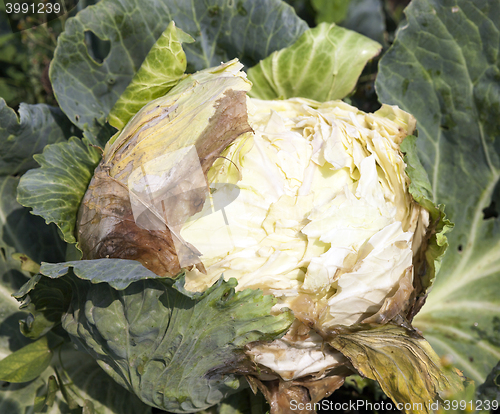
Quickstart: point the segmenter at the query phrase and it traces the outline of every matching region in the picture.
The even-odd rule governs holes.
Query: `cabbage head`
[[[454,384],[442,373],[439,360],[425,340],[411,326],[411,320],[422,305],[435,273],[435,261],[445,248],[443,213],[424,197],[425,178],[413,152],[415,119],[397,107],[384,105],[374,113],[365,113],[342,101],[319,102],[302,98],[268,101],[248,97],[251,85],[237,60],[184,77],[168,94],[145,105],[106,146],[77,214],[77,237],[84,261],[57,267],[42,266],[42,273],[55,279],[69,272],[67,267],[73,266],[75,293],[69,310],[62,316],[63,326],[77,345],[93,355],[110,376],[150,405],[174,412],[191,412],[205,409],[249,384],[254,391],[261,390],[271,404],[271,413],[289,413],[291,401],[313,403],[335,391],[354,372],[378,381],[393,401],[434,401]],[[136,274],[124,285],[83,282],[89,272],[100,275],[93,282],[106,281],[106,274]],[[115,258],[128,265],[114,267]],[[401,371],[403,380],[392,373]]]

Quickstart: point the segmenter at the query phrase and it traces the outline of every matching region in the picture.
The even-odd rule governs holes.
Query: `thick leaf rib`
[[[500,231],[498,217],[500,202],[499,180],[500,176],[500,124],[498,116],[500,108],[500,61],[498,57],[500,49],[500,0],[482,0],[471,2],[463,0],[423,0],[411,4],[407,11],[408,24],[400,30],[393,46],[381,61],[376,87],[382,102],[398,105],[416,117],[419,131],[418,146],[420,157],[430,179],[432,202],[446,205],[447,214],[456,225],[450,240],[450,249],[444,258],[439,275],[423,309],[415,319],[416,325],[439,353],[451,355],[459,367],[468,375],[481,383],[500,357],[500,344],[494,341],[495,319],[500,317]]]

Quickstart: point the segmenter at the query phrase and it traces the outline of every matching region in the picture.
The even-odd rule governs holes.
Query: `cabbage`
[[[55,310],[75,345],[89,353],[112,378],[150,405],[173,412],[191,412],[206,409],[246,386],[245,378],[254,391],[262,390],[275,414],[289,410],[291,401],[315,402],[337,390],[347,376],[357,372],[376,381],[393,401],[433,401],[460,387],[460,377],[443,373],[441,363],[425,340],[411,326],[411,320],[422,305],[435,273],[435,260],[446,247],[441,234],[446,225],[442,212],[426,199],[420,165],[412,149],[415,118],[397,107],[384,105],[372,115],[340,101],[319,102],[302,98],[266,102],[246,96],[251,86],[237,59],[185,77],[164,96],[147,103],[107,144],[78,210],[77,238],[84,260],[41,265],[40,273],[73,288],[69,307]],[[58,282],[36,279],[27,284],[16,297],[30,296],[37,311],[37,290],[59,289]],[[52,323],[35,315],[35,322],[24,329],[49,330]]]
[[[408,191],[409,182],[399,144],[416,127],[413,117],[395,107],[384,106],[374,114],[366,114],[340,101],[323,103],[297,98],[284,101],[264,101],[248,98],[249,123],[255,133],[238,137],[209,171],[209,185],[237,181],[240,191],[236,199],[221,210],[208,214],[215,204],[224,205],[229,197],[221,188],[212,193],[210,202],[182,228],[181,236],[200,250],[206,275],[195,268],[186,273],[186,289],[203,292],[221,276],[238,279],[238,289],[259,289],[279,299],[275,309],[290,308],[296,317],[312,329],[307,338],[297,342],[283,339],[274,343],[253,347],[249,353],[255,361],[271,369],[285,379],[293,379],[327,370],[345,361],[338,353],[325,352],[322,338],[314,330],[323,331],[336,325],[350,325],[361,322],[379,311],[385,300],[401,289],[407,299],[413,288],[413,256],[418,252],[429,223],[429,212],[414,202]],[[402,302],[399,311],[410,304]]]

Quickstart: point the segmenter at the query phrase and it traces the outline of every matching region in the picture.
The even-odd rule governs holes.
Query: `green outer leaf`
[[[10,295],[29,280],[29,273],[22,271],[20,262],[11,257],[15,252],[23,251],[36,260],[64,260],[64,244],[58,235],[55,226],[46,226],[41,218],[31,215],[28,209],[21,206],[16,200],[16,191],[19,181],[19,177],[0,177],[0,359],[30,342],[21,333],[19,329],[19,321],[28,314],[19,311],[19,303]]]
[[[342,21],[341,26],[351,30],[353,30],[374,40],[384,45],[385,47],[386,41],[384,38],[384,34],[386,31],[386,26],[383,0],[350,0],[349,7],[345,19]]]
[[[45,219],[46,223],[55,223],[63,233],[64,240],[69,243],[77,243],[74,233],[77,216],[78,208],[100,158],[100,154],[98,150],[90,146],[86,137],[82,140],[72,137],[68,142],[60,143],[47,146],[42,153],[33,157],[40,164],[41,168],[30,170],[22,177],[18,189],[18,200],[22,205],[33,208],[33,214],[41,216]]]
[[[1,146],[0,161],[0,175],[10,175],[21,174],[31,168],[36,167],[36,163],[33,159],[33,155],[41,152],[46,145],[66,140],[74,128],[64,114],[57,108],[42,104],[35,105],[21,104],[19,108],[19,120],[14,110],[8,107],[4,100],[0,98],[0,142]]]
[[[57,233],[55,226],[46,226],[41,218],[31,215],[28,209],[21,206],[16,200],[16,191],[19,181],[19,177],[0,177],[0,292],[0,358],[7,357],[12,351],[16,351],[31,342],[22,335],[19,329],[19,324],[28,314],[19,311],[19,303],[10,295],[28,281],[29,273],[22,270],[21,263],[11,257],[16,252],[25,252],[37,261],[42,260],[64,260],[64,245]],[[0,412],[11,413],[16,412],[8,405],[4,405],[3,397],[9,391],[2,388],[4,392],[0,394]]]
[[[69,268],[72,268],[75,275],[84,280],[88,280],[94,283],[100,283],[105,282],[117,290],[122,290],[128,287],[132,283],[139,280],[160,278],[161,277],[147,269],[140,263],[134,260],[112,259],[98,259],[96,260],[84,260],[67,262],[54,264],[48,263],[43,263],[41,267],[40,273],[51,278],[58,278],[64,276],[69,272]]]
[[[252,97],[262,99],[285,99],[295,97],[303,97],[321,101],[326,101],[345,98],[354,88],[358,78],[367,62],[378,54],[381,49],[381,45],[357,33],[331,24],[323,23],[318,26],[305,32],[296,43],[285,49],[275,52],[255,66],[248,70],[248,78],[253,82],[253,87],[249,93]]]
[[[441,365],[439,358],[425,339],[413,332],[399,326],[388,324],[383,326],[375,325],[368,327],[360,325],[358,329],[354,326],[328,339],[329,343],[345,355],[362,375],[378,382],[384,392],[395,402],[404,404],[409,403],[412,408],[406,413],[432,413],[430,404],[440,399],[460,394],[463,390],[462,380],[456,372],[450,371],[446,372]]]
[[[280,0],[153,0],[145,2],[141,0],[104,0],[83,10],[75,17],[67,20],[64,33],[58,37],[58,44],[50,70],[50,76],[55,93],[61,108],[76,125],[83,129],[85,124],[93,131],[96,118],[101,125],[115,103],[132,79],[151,48],[172,20],[195,39],[195,43],[185,46],[189,72],[213,66],[237,57],[246,65],[253,65],[274,51],[290,45],[307,29],[307,24],[297,17],[293,9]],[[92,59],[85,44],[85,31],[91,31],[100,39],[110,42],[110,53],[100,64]]]
[[[311,0],[311,3],[316,12],[316,23],[319,24],[323,22],[332,23],[338,23],[344,20],[347,14],[351,0]]]
[[[134,115],[147,103],[166,94],[181,78],[186,70],[187,63],[185,54],[182,48],[182,42],[190,43],[194,41],[191,37],[175,26],[172,21],[151,49],[130,83],[113,107],[109,115],[109,123],[120,131]]]
[[[9,382],[18,383],[28,382],[38,377],[49,365],[52,358],[52,353],[48,345],[47,337],[45,336],[38,340],[21,348],[0,361],[0,380]]]
[[[79,282],[72,308],[63,319],[63,326],[78,344],[85,348],[96,359],[103,369],[119,383],[135,393],[146,403],[172,412],[192,412],[207,408],[240,389],[245,383],[242,377],[235,375],[245,357],[242,350],[247,343],[259,340],[271,340],[284,334],[294,319],[290,310],[273,317],[270,313],[275,299],[256,290],[246,290],[235,293],[236,279],[231,279],[227,282],[221,280],[206,291],[200,299],[192,299],[177,290],[158,280],[146,280],[135,282],[124,290],[118,291],[107,284],[97,285],[75,279]]]
[[[16,200],[16,193],[20,177],[0,177],[0,246],[3,250],[0,256],[0,273],[11,272],[20,272],[22,268],[21,262],[13,258],[13,254],[21,252],[38,263],[42,260],[51,261],[57,261],[64,260],[65,252],[65,245],[60,238],[54,225],[46,226],[41,218],[31,215],[29,209],[23,207]],[[24,272],[25,277],[29,277],[29,272]]]
[[[500,147],[500,96],[498,87],[500,76],[499,46],[500,20],[500,0],[494,0],[422,0],[413,3],[406,9],[407,23],[399,32],[395,43],[382,59],[376,86],[382,103],[396,104],[416,117],[419,130],[418,146],[420,158],[431,182],[431,201],[446,205],[447,214],[455,224],[448,251],[443,260],[439,274],[425,305],[414,321],[438,353],[451,356],[456,364],[468,376],[481,383],[500,358],[500,344],[493,341],[494,321],[500,314],[500,231],[498,218],[484,219],[483,211],[493,200],[500,207],[500,164],[498,154]]]
[[[430,221],[434,228],[433,233],[430,239],[425,253],[427,265],[424,274],[419,274],[424,290],[423,294],[429,289],[434,282],[436,274],[438,271],[444,254],[448,246],[448,241],[445,234],[452,230],[453,224],[446,218],[443,205],[435,206],[431,200],[431,195],[432,189],[427,174],[420,161],[418,154],[417,145],[418,139],[414,136],[407,136],[401,144],[400,149],[405,155],[404,159],[407,166],[405,170],[411,181],[409,188],[410,193],[416,202],[428,210],[430,214]]]

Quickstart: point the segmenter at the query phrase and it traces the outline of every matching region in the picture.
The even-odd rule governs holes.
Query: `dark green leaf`
[[[123,387],[112,381],[91,356],[84,352],[76,351],[73,346],[68,344],[61,353],[62,365],[58,365],[57,368],[64,382],[67,391],[79,406],[89,409],[91,404],[94,406],[95,414],[151,414],[151,407],[143,403],[133,394],[123,389]],[[65,414],[69,411],[64,409],[64,404],[59,404],[61,414]]]
[[[84,280],[88,280],[94,283],[100,283],[105,282],[117,290],[122,290],[128,287],[132,283],[139,280],[160,278],[161,277],[147,269],[138,261],[117,259],[99,259],[95,260],[81,260],[54,264],[48,263],[43,263],[40,271],[42,274],[51,278],[59,278],[67,274],[71,267],[75,275]]]
[[[12,352],[21,348],[30,342],[19,331],[19,321],[26,317],[26,312],[19,312],[19,303],[10,295],[23,285],[29,278],[29,273],[22,270],[20,262],[11,257],[17,251],[26,251],[37,260],[46,259],[60,260],[64,258],[64,252],[61,248],[62,242],[55,231],[54,227],[47,227],[39,217],[32,216],[27,209],[18,204],[15,198],[19,178],[13,177],[0,177],[0,358],[4,358]]]
[[[123,389],[123,387],[112,381],[91,356],[84,352],[76,351],[72,345],[68,344],[63,347],[61,354],[62,364],[54,364],[58,371],[68,394],[71,398],[75,400],[79,406],[89,409],[92,403],[96,414],[151,414],[151,408],[143,403],[134,395]],[[64,414],[68,413],[68,406],[62,402],[62,395],[58,394],[60,397],[57,414]]]
[[[18,203],[16,199],[16,193],[19,182],[19,177],[0,177],[0,210],[1,214],[0,223],[0,246],[2,249],[3,258],[16,269],[21,270],[21,262],[11,257],[15,253],[20,253],[24,254],[37,263],[43,260],[50,261],[59,261],[64,259],[65,249],[65,245],[57,234],[57,228],[52,225],[47,227],[40,217],[36,217],[30,214],[29,209],[25,208]],[[29,273],[25,273],[27,277]]]
[[[349,7],[345,19],[341,22],[341,26],[364,35],[382,44],[385,44],[384,33],[386,30],[385,16],[383,7],[382,0],[350,0]]]
[[[377,88],[381,100],[386,103],[396,104],[416,117],[419,131],[418,147],[421,160],[431,183],[430,198],[432,202],[446,205],[447,214],[456,225],[449,239],[450,245],[435,283],[424,307],[415,319],[415,323],[440,355],[449,355],[465,374],[481,383],[500,358],[500,345],[495,338],[495,320],[500,314],[500,230],[498,216],[500,204],[500,163],[499,159],[500,141],[500,60],[498,60],[500,23],[500,0],[422,0],[413,2],[406,11],[407,23],[401,29],[393,46],[381,60]]]
[[[430,405],[444,397],[454,395],[459,395],[463,390],[462,380],[458,373],[442,367],[439,358],[428,343],[417,334],[402,327],[387,324],[387,325],[360,326],[359,331],[355,326],[342,330],[327,340],[332,346],[344,354],[358,371],[364,376],[377,381],[383,390],[394,402],[402,404],[410,404],[412,408],[405,412],[410,413],[432,413]]]
[[[28,382],[38,377],[49,365],[52,358],[52,353],[48,344],[47,337],[45,336],[38,340],[23,347],[0,361],[0,380],[9,382],[18,383]]]
[[[19,311],[19,303],[10,295],[20,288],[28,280],[28,275],[20,270],[20,263],[11,258],[11,254],[16,251],[27,251],[29,255],[37,260],[63,260],[64,256],[63,243],[57,234],[55,226],[46,226],[41,218],[29,214],[29,210],[16,203],[16,188],[20,178],[2,177],[0,181],[0,246],[2,253],[0,257],[0,358],[4,358],[31,342],[20,333],[19,324],[28,313]],[[62,352],[62,360],[71,382],[79,394],[94,402],[97,414],[151,414],[151,408],[143,404],[132,394],[124,392],[122,387],[110,380],[93,359],[85,353],[75,351],[71,345]],[[45,386],[50,376],[55,372],[49,367],[41,376],[28,384],[2,383],[0,389],[0,413],[23,414],[31,410],[37,390]],[[52,407],[46,411],[50,414],[65,414],[69,412],[68,406],[62,401],[60,393],[56,393],[55,401]]]
[[[132,79],[151,48],[172,21],[195,39],[195,43],[185,46],[189,72],[214,66],[237,56],[245,65],[253,65],[274,51],[290,45],[307,29],[307,25],[296,16],[292,8],[279,0],[209,0],[205,1],[189,0],[155,0],[146,2],[137,0],[104,0],[93,6],[88,7],[66,23],[65,31],[58,39],[58,45],[51,66],[50,75],[55,94],[62,109],[75,124],[84,130],[84,124],[93,131],[96,119],[103,124],[111,109]],[[85,32],[93,34],[103,41],[109,42],[109,55],[100,64],[90,56],[85,43]]]
[[[49,387],[47,391],[47,384],[56,367],[64,381],[67,391],[82,408],[86,405],[85,401],[92,402],[96,414],[151,414],[151,407],[147,406],[136,397],[111,380],[107,374],[101,369],[94,359],[84,352],[76,351],[72,345],[68,344],[63,346],[60,356],[60,360],[55,358],[53,364],[40,377],[28,384],[4,384],[0,389],[0,412],[7,414],[24,414],[32,412],[35,395],[45,391],[48,403],[52,396],[53,387],[49,382]],[[56,391],[54,397],[54,403],[45,410],[46,414],[67,414],[71,412],[67,404],[64,400],[61,392]]]
[[[244,384],[242,377],[236,374],[244,359],[243,348],[247,343],[259,340],[271,340],[284,334],[293,320],[292,312],[285,312],[276,316],[269,314],[275,300],[271,295],[263,296],[259,290],[246,290],[235,293],[236,279],[225,282],[221,279],[197,299],[192,299],[159,280],[145,280],[134,283],[124,290],[118,291],[105,283],[96,285],[82,280],[75,292],[79,299],[73,301],[73,309],[63,318],[63,326],[78,343],[85,347],[107,373],[127,389],[132,390],[147,404],[174,412],[192,412],[207,408],[240,389]]]
[[[478,397],[482,400],[486,402],[487,401],[500,401],[500,361],[492,370],[488,375],[485,382],[477,388]]]
[[[182,48],[182,42],[192,43],[193,39],[181,30],[176,27],[172,21],[151,49],[130,83],[113,107],[109,115],[110,124],[121,130],[134,115],[145,105],[149,102],[166,94],[181,78],[184,74],[187,63],[185,54]]]
[[[285,2],[293,7],[297,15],[302,19],[307,22],[310,27],[314,27],[316,23],[315,22],[316,11],[314,9],[311,3],[311,0],[284,0]]]
[[[12,257],[17,251],[25,252],[36,261],[45,260],[52,260],[57,261],[64,260],[64,244],[58,235],[55,226],[46,226],[41,218],[31,215],[28,209],[21,206],[16,200],[16,191],[19,181],[18,177],[0,177],[0,316],[0,358],[4,358],[11,352],[17,350],[29,342],[19,331],[19,323],[28,314],[19,311],[19,303],[10,295],[29,280],[29,273],[22,270],[21,263]]]
[[[250,387],[228,397],[218,404],[206,410],[200,412],[200,414],[264,414],[269,412],[269,406],[266,401],[264,396],[262,393],[254,394]]]
[[[12,295],[21,301],[23,298],[25,303],[20,307],[30,312],[25,319],[20,321],[20,327],[22,334],[32,339],[36,339],[45,334],[55,326],[60,324],[62,315],[68,310],[72,295],[72,285],[65,279],[60,279],[56,281],[52,281],[40,275],[37,275],[32,278],[17,292]]]
[[[0,98],[0,142],[1,146],[0,159],[0,175],[10,175],[21,174],[31,168],[36,167],[36,163],[33,159],[33,155],[40,153],[46,145],[66,140],[75,129],[64,114],[59,109],[43,104],[33,105],[21,104],[19,110],[19,120],[14,110],[8,107],[4,100]]]
[[[41,168],[30,170],[21,178],[18,190],[18,200],[22,205],[33,208],[33,214],[42,216],[47,223],[55,223],[63,233],[64,240],[69,243],[76,243],[74,232],[78,209],[81,201],[100,158],[100,154],[98,150],[90,146],[86,137],[82,140],[72,137],[68,142],[60,143],[47,146],[43,153],[35,156],[35,160],[40,164]]]
[[[381,49],[381,45],[355,32],[333,25],[324,23],[304,33],[294,45],[274,53],[265,59],[256,66],[249,69],[248,76],[254,85],[248,95],[261,99],[285,99],[295,97],[303,97],[321,101],[325,101],[344,98],[355,86],[358,78],[367,62],[379,53]]]
[[[91,131],[87,129],[83,131],[83,135],[88,141],[91,145],[96,146],[104,150],[106,144],[113,135],[117,132],[116,128],[112,127],[108,122],[103,125],[99,124],[97,128],[95,128]]]

